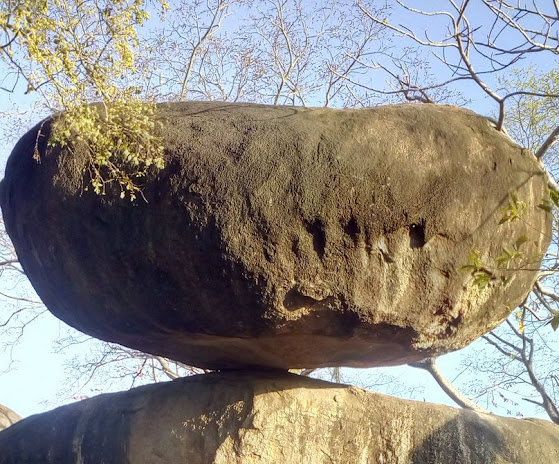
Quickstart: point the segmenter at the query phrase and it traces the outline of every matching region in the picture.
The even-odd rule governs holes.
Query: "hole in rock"
[[[291,250],[296,257],[300,257],[300,253],[299,242],[298,237],[297,239],[293,239],[291,243]]]
[[[424,246],[426,242],[425,239],[425,223],[419,223],[417,224],[412,224],[409,229],[410,243],[410,248],[420,248]]]
[[[324,255],[326,246],[326,240],[325,225],[322,219],[318,218],[312,222],[306,223],[305,227],[308,233],[312,235],[313,243],[313,247],[318,256],[322,259]]]
[[[354,217],[350,217],[352,218],[347,222],[343,228],[345,233],[356,243],[357,243],[359,239],[360,229],[359,225]]]
[[[293,288],[286,293],[283,304],[286,309],[290,311],[297,310],[304,307],[311,307],[321,302],[321,301],[305,295],[301,294],[296,288]]]

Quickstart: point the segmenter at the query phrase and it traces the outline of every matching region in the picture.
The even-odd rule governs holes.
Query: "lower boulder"
[[[401,463],[434,464],[461,463],[535,464],[559,462],[559,426],[544,421],[531,419],[522,420],[505,418],[442,406],[392,398],[360,389],[278,372],[257,373],[227,372],[203,375],[137,388],[128,392],[103,395],[24,419],[0,433],[0,464],[25,463],[137,464],[144,463],[202,464],[217,463]]]

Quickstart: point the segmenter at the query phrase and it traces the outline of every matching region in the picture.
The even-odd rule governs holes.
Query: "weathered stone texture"
[[[43,126],[45,137],[37,137],[38,126],[20,140],[9,161],[0,196],[6,225],[25,271],[48,308],[67,323],[93,336],[202,367],[269,366],[273,367],[372,366],[405,363],[462,347],[497,325],[529,293],[536,271],[502,272],[481,292],[468,272],[460,271],[473,248],[490,264],[501,252],[501,244],[512,244],[520,235],[528,236],[527,253],[546,249],[550,218],[535,206],[543,200],[546,182],[538,161],[494,129],[487,119],[458,108],[429,105],[404,105],[355,110],[308,109],[240,104],[188,102],[160,107],[167,164],[163,172],[153,173],[146,180],[143,199],[133,202],[118,199],[118,194],[100,197],[83,190],[86,165],[84,150],[45,150],[49,123]],[[529,205],[525,220],[497,226],[510,191]],[[37,141],[41,152],[41,164],[32,159]]]
[[[0,430],[2,430],[21,420],[21,417],[16,413],[7,407],[0,404]]]
[[[216,373],[138,388],[126,393],[107,394],[25,419],[0,433],[0,464],[30,463],[131,464],[265,464],[371,464],[548,464],[559,462],[559,427],[546,421],[509,419],[441,406],[396,399],[354,388],[282,373]]]

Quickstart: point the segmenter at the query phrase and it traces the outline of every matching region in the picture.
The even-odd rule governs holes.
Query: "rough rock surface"
[[[83,190],[87,159],[79,146],[74,153],[46,148],[49,123],[43,124],[43,137],[37,137],[38,126],[20,140],[10,158],[0,194],[5,223],[27,275],[48,308],[67,323],[93,336],[202,367],[227,368],[243,366],[310,367],[339,365],[372,366],[404,363],[463,347],[498,324],[529,292],[536,272],[499,272],[484,291],[474,284],[471,273],[459,271],[475,248],[487,265],[522,234],[530,239],[523,247],[529,255],[546,249],[550,217],[536,206],[544,197],[545,179],[537,160],[494,129],[487,119],[458,108],[429,105],[404,105],[355,110],[308,109],[237,104],[188,102],[160,107],[167,164],[164,171],[150,174],[144,188],[145,201],[120,200],[118,194],[101,197]],[[529,205],[524,220],[498,226],[511,191]],[[33,159],[36,143],[41,153],[40,164]]]
[[[21,420],[20,416],[6,406],[0,404],[0,430],[2,430]]]
[[[138,388],[128,392],[104,395],[27,418],[0,433],[0,464],[28,463],[133,464],[208,464],[212,463],[231,464],[333,464],[375,463],[396,464],[549,464],[559,462],[559,427],[549,422],[531,419],[523,420],[504,418],[436,405],[397,399],[359,389],[282,373],[216,373]]]

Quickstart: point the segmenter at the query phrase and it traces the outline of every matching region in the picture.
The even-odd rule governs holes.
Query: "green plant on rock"
[[[460,270],[465,271],[471,272],[473,278],[473,282],[480,290],[484,290],[495,277],[494,275],[483,262],[479,251],[472,249],[468,257],[468,263],[460,268]]]
[[[542,255],[538,253],[534,254],[527,253],[524,245],[531,241],[526,235],[522,234],[515,239],[511,244],[505,243],[501,245],[501,253],[496,257],[489,257],[489,262],[484,262],[478,250],[472,249],[468,257],[468,263],[460,268],[460,270],[471,272],[473,279],[473,283],[481,290],[485,289],[492,281],[497,280],[495,273],[497,271],[504,271],[528,269],[532,263],[538,263],[542,260]],[[517,195],[513,192],[509,192],[508,199],[508,205],[501,209],[502,215],[498,223],[500,225],[510,222],[519,221],[524,221],[523,217],[527,207],[526,202],[518,199]],[[552,206],[548,209],[547,204],[553,196],[550,194],[548,199],[547,195],[539,207],[549,212],[551,211]],[[502,283],[506,284],[509,279],[504,278]],[[537,241],[533,244],[537,247]]]
[[[550,213],[552,212],[554,208],[559,208],[559,192],[554,189],[550,189],[542,201],[538,206],[540,208]]]
[[[140,189],[137,182],[151,166],[163,168],[163,150],[156,134],[156,124],[154,120],[155,104],[139,100],[136,88],[129,85],[138,73],[135,63],[135,54],[139,44],[137,30],[149,17],[144,0],[22,0],[18,1],[0,0],[0,57],[21,78],[27,82],[27,92],[38,92],[48,109],[58,115],[53,128],[52,142],[68,147],[75,142],[87,145],[89,154],[88,168],[92,190],[99,194],[106,194],[108,184],[118,183],[122,197],[127,195],[133,200]],[[89,105],[93,100],[102,102],[98,107]],[[161,0],[162,9],[168,8],[166,1]]]
[[[523,201],[518,199],[516,195],[512,192],[509,192],[508,199],[509,197],[509,204],[500,210],[503,214],[498,224],[500,225],[508,222],[512,222],[516,220],[520,220],[524,214],[526,210],[526,203]]]
[[[127,196],[133,201],[140,190],[138,180],[145,175],[151,166],[161,170],[164,166],[163,147],[159,138],[156,134],[155,109],[154,105],[140,102],[126,103],[118,102],[111,105],[92,106],[88,105],[76,108],[64,113],[55,120],[53,136],[50,142],[71,149],[76,143],[86,148],[87,160],[87,168],[92,189],[96,194],[105,195],[110,184],[117,184],[122,199]],[[85,185],[84,189],[89,190],[90,186]]]

